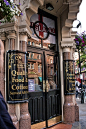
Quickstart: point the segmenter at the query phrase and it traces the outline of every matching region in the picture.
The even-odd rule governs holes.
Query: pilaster
[[[8,48],[6,49],[11,50],[15,50],[16,38],[16,32],[13,30],[6,32],[7,38],[7,40]]]
[[[27,45],[28,37],[28,33],[24,32],[20,32],[19,35],[19,49],[24,52],[27,52]]]
[[[30,115],[28,109],[28,102],[23,102],[25,103],[20,103],[20,120],[19,129],[31,129],[31,120]],[[20,32],[19,35],[19,45],[20,51],[27,52],[27,45],[28,37],[28,33],[26,32]]]
[[[63,119],[64,123],[75,123],[73,122],[78,121],[79,115],[79,109],[76,103],[75,98],[75,92],[70,90],[68,91],[67,89],[67,93],[65,93],[66,89],[65,88],[68,87],[66,88],[70,89],[70,84],[71,80],[68,82],[70,83],[66,82],[66,86],[65,87],[65,82],[64,84],[64,98],[63,113]],[[61,41],[61,46],[63,53],[63,63],[64,61],[66,62],[70,61],[72,62],[73,60],[73,48],[74,50],[73,45],[73,40],[70,38],[63,38],[62,43]],[[70,70],[72,69],[73,71],[74,69],[73,65],[71,65],[72,63],[70,64],[69,62],[68,67],[69,69],[70,67]],[[71,75],[73,74],[69,74],[72,72],[70,71],[68,71],[67,73],[69,77],[69,75]],[[66,76],[65,79],[67,80],[68,77],[65,75]],[[77,111],[75,110],[78,109]]]
[[[7,32],[6,33],[7,40],[6,43],[7,43],[6,46],[6,50],[15,50],[16,38],[16,31],[15,30],[11,30]],[[14,125],[15,125],[16,129],[19,129],[19,122],[16,115],[16,104],[8,104],[8,110],[11,117]]]

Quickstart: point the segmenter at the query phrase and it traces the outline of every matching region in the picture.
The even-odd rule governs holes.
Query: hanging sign
[[[7,102],[9,103],[13,103],[27,101],[28,99],[28,58],[27,53],[18,51],[8,51],[7,54],[7,59],[6,57],[7,65],[6,72],[8,73],[6,73],[7,91],[6,89],[7,93]]]
[[[74,62],[73,60],[64,60],[64,90],[65,94],[68,94],[76,92],[75,91],[75,75]]]

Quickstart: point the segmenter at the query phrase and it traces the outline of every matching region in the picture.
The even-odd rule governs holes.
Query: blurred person
[[[2,95],[1,90],[0,92],[0,129],[16,129],[14,125],[13,124],[12,120],[7,110],[7,105]]]
[[[1,92],[0,90],[0,129],[16,129],[14,125],[13,124],[12,120],[7,110],[7,105],[5,101]],[[3,65],[3,61],[4,47],[3,43],[0,38],[0,73],[1,73]],[[1,83],[1,79],[0,81]]]
[[[79,89],[78,86],[77,82],[76,84],[76,97],[77,99]]]
[[[84,82],[82,82],[82,88],[84,88],[85,90],[86,87]]]

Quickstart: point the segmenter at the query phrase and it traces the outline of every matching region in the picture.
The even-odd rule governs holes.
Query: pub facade
[[[79,108],[76,102],[75,97],[75,81],[74,58],[73,56],[76,46],[75,47],[74,37],[76,33],[72,31],[73,21],[77,19],[77,14],[79,11],[79,7],[82,1],[83,0],[62,0],[58,1],[58,0],[53,1],[45,0],[24,0],[20,1],[18,0],[13,2],[17,3],[21,3],[19,8],[22,10],[23,15],[19,17],[15,17],[13,22],[9,23],[0,23],[0,38],[2,43],[4,47],[4,51],[3,60],[4,64],[2,69],[0,72],[0,82],[1,84],[0,89],[8,105],[8,110],[10,114],[14,124],[17,129],[28,129],[43,128],[48,127],[61,122],[68,123],[72,123],[79,120]]]

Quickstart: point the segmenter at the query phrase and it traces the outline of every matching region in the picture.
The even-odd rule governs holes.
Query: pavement
[[[80,122],[76,122],[72,124],[67,124],[61,123],[54,126],[50,128],[46,128],[49,129],[81,129],[81,125]],[[84,127],[83,129],[85,129]]]
[[[72,124],[67,124],[61,123],[54,126],[50,128],[47,129],[86,129],[86,97],[85,95],[85,99],[84,103],[81,103],[81,98],[77,98],[76,101],[79,107],[79,122],[76,122]]]
[[[79,129],[86,129],[86,97],[85,95],[84,103],[81,104],[81,98],[76,99],[77,103],[79,107],[79,123],[81,126],[81,128]]]

